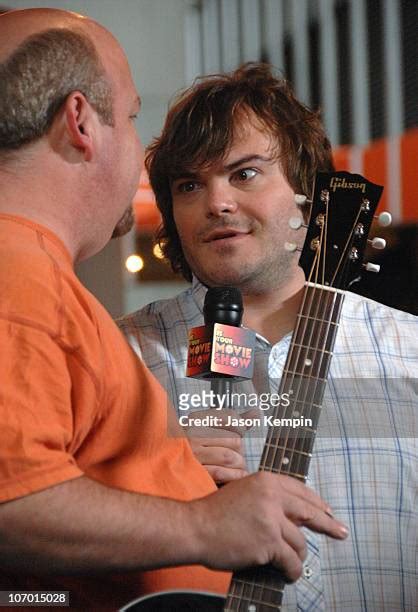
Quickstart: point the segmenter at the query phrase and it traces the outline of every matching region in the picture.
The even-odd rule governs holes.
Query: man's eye
[[[238,171],[236,175],[237,179],[241,182],[245,182],[253,178],[259,173],[254,169],[250,168],[245,168],[238,170]]]
[[[189,181],[181,183],[177,186],[177,190],[182,193],[188,193],[194,191],[196,187],[196,183],[192,181]]]

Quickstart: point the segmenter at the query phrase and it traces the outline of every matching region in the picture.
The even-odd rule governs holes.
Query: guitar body
[[[167,591],[152,595],[146,596],[133,601],[122,608],[119,612],[216,612],[221,612],[224,608],[225,598],[211,593],[206,593],[195,591]]]

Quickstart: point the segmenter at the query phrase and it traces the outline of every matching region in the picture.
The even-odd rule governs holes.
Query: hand
[[[223,484],[243,477],[248,474],[243,453],[242,437],[250,427],[226,425],[229,417],[254,418],[260,415],[255,409],[239,414],[236,410],[205,410],[191,413],[190,416],[194,418],[202,418],[209,415],[217,416],[221,425],[214,427],[200,427],[190,426],[185,429],[195,456],[206,469],[217,484]]]
[[[337,539],[345,539],[348,534],[347,528],[333,517],[330,508],[321,498],[304,484],[291,477],[264,472],[260,472],[231,483],[209,496],[192,502],[199,525],[198,541],[203,541],[202,556],[204,564],[216,569],[237,569],[270,563],[280,569],[289,581],[294,581],[301,576],[302,563],[306,556],[306,548],[305,539],[300,527],[304,526]]]

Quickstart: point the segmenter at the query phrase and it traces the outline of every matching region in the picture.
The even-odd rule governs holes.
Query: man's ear
[[[95,138],[95,127],[97,124],[96,112],[89,103],[84,95],[80,91],[75,91],[68,95],[63,106],[62,111],[63,126],[65,130],[69,144],[82,153],[85,161],[91,161],[94,152]]]

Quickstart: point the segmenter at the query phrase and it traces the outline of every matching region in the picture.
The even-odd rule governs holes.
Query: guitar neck
[[[338,328],[341,309],[345,293],[338,290],[307,284],[302,305],[298,314],[279,389],[279,396],[287,394],[289,398],[289,405],[284,408],[279,405],[274,411],[274,418],[280,419],[284,424],[269,428],[260,464],[260,470],[288,474],[305,482],[308,473],[310,458],[314,442],[333,349]],[[292,426],[296,418],[301,422],[296,429]]]
[[[327,378],[344,298],[344,292],[307,282],[292,338],[279,389],[279,395],[288,394],[289,403],[286,407],[278,405],[273,412],[273,420],[280,420],[280,425],[274,425],[269,428],[260,464],[260,470],[290,475],[304,482],[307,477]],[[224,610],[233,612],[240,609],[240,602],[246,603],[246,609],[261,612],[267,612],[280,609],[285,583],[277,569],[270,566],[265,566],[234,573]],[[294,428],[295,418],[300,421],[299,427]]]

